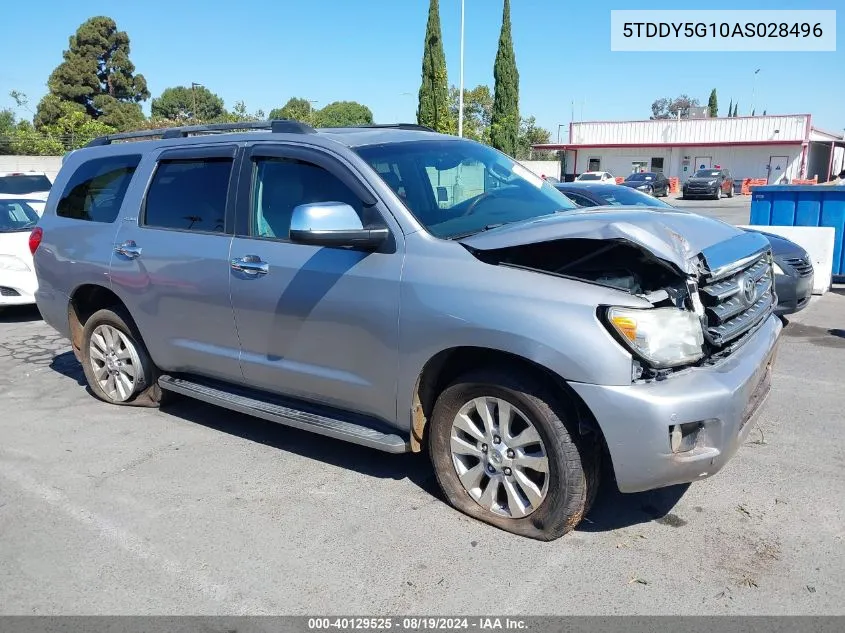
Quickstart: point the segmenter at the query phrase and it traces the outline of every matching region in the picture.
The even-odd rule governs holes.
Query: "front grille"
[[[790,266],[796,270],[800,277],[810,277],[813,273],[813,266],[808,255],[801,258],[785,258],[784,261]]]
[[[4,287],[0,286],[0,296],[10,297],[21,296],[14,288]]]
[[[710,283],[705,277],[700,288],[700,294],[704,309],[706,321],[705,338],[712,346],[720,349],[741,337],[763,321],[772,313],[776,303],[771,264],[767,252],[729,276]]]

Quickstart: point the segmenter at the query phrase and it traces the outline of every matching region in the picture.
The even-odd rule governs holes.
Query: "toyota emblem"
[[[742,294],[746,304],[750,306],[754,302],[756,293],[756,286],[755,282],[750,275],[743,275],[739,281],[739,289]]]

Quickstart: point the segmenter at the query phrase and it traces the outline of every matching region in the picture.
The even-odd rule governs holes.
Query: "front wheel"
[[[429,431],[429,450],[439,484],[452,505],[468,515],[513,533],[541,540],[553,540],[572,530],[583,518],[595,496],[599,480],[599,443],[580,436],[573,408],[562,394],[554,393],[534,381],[525,381],[505,371],[486,370],[469,373],[459,378],[443,391],[436,402]]]
[[[715,193],[714,194],[714,200],[720,200],[721,198],[722,192],[721,187],[718,187]]]

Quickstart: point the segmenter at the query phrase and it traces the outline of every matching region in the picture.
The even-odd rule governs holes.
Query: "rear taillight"
[[[36,251],[42,240],[43,234],[43,229],[40,227],[35,227],[31,233],[29,239],[29,248],[32,255],[34,255]]]

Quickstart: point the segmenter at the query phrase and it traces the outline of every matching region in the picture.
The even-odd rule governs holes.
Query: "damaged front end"
[[[759,234],[740,231],[719,222],[709,244],[698,235],[698,243],[694,244],[680,232],[681,227],[654,221],[647,213],[645,226],[633,224],[627,216],[624,222],[602,222],[596,225],[592,217],[580,220],[576,229],[554,239],[525,241],[527,230],[522,226],[509,238],[508,232],[466,240],[463,245],[480,260],[493,265],[513,267],[609,287],[645,299],[653,308],[641,309],[608,305],[597,306],[598,317],[618,341],[631,352],[633,359],[632,380],[662,380],[675,371],[694,365],[713,363],[730,354],[747,340],[772,312],[776,304],[769,242]],[[697,216],[690,224],[714,221]]]

